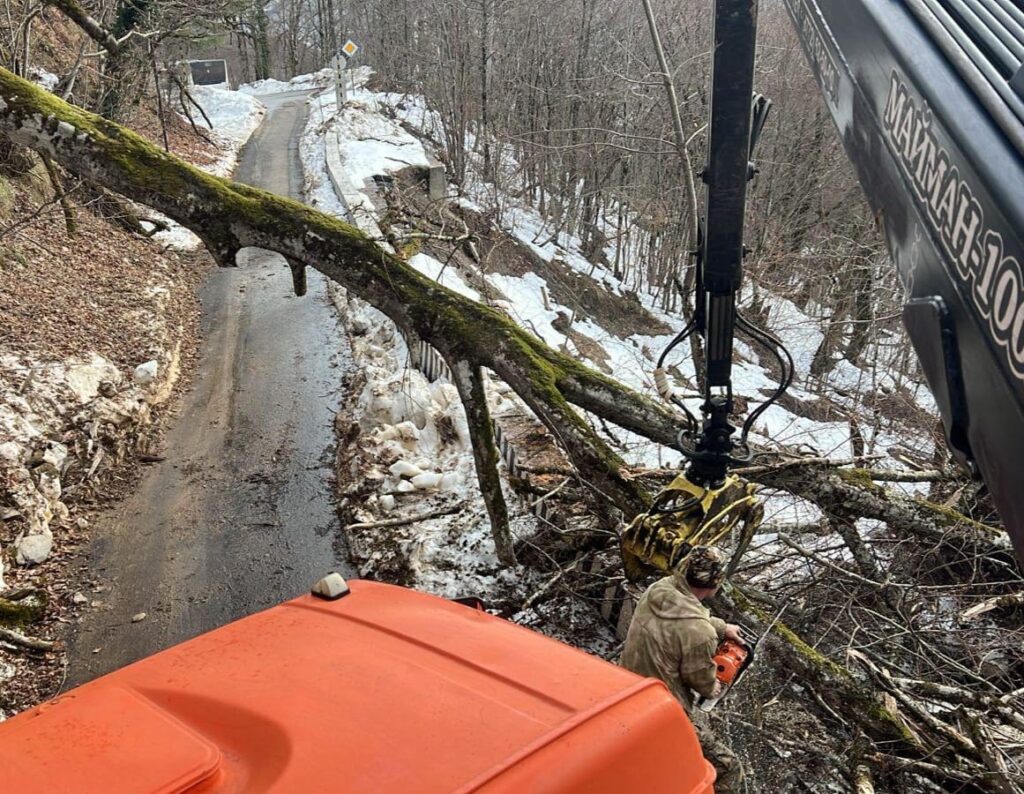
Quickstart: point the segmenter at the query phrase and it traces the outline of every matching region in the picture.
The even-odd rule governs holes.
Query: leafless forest
[[[813,443],[769,444],[743,473],[778,504],[808,504],[813,521],[780,520],[771,509],[715,610],[769,636],[753,674],[715,713],[719,730],[746,765],[748,791],[901,791],[1024,792],[1024,579],[983,487],[957,471],[946,453],[936,416],[920,405],[921,375],[900,325],[902,288],[780,3],[762,2],[756,88],[775,103],[760,145],[749,210],[745,311],[769,329],[786,320],[773,314],[771,297],[786,298],[812,320],[818,342],[800,378],[815,399],[785,405],[803,417],[847,423],[852,457]],[[5,2],[0,10],[0,64],[27,77],[34,47],[61,39],[62,66],[55,94],[120,121],[159,96],[155,130],[191,113],[186,91],[171,92],[178,60],[198,51],[226,56],[238,82],[316,71],[352,36],[382,90],[424,99],[443,122],[434,143],[452,181],[492,197],[483,214],[500,226],[512,201],[528,203],[546,219],[545,235],[571,234],[582,240],[589,257],[639,293],[654,294],[662,308],[685,315],[692,279],[708,99],[710,15],[706,0],[363,0],[289,0],[205,3],[139,0],[133,3]],[[559,597],[594,604],[622,571],[579,572],[580,553],[606,555],[616,545],[605,531],[558,539],[532,562],[551,584],[529,598],[531,608]],[[111,192],[82,185],[50,162],[54,198],[37,202],[62,223],[80,210],[134,217]],[[0,171],[21,169],[28,152],[0,141]],[[652,490],[668,480],[665,470],[636,470],[631,481]],[[854,389],[831,376],[838,366],[854,365],[863,376]],[[586,464],[569,449],[581,495],[587,492]],[[75,23],[76,38],[54,33],[57,18]],[[15,222],[7,218],[0,229],[0,248]],[[602,501],[589,494],[587,509],[598,512]]]

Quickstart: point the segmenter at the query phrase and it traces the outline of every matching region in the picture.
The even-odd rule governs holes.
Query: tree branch
[[[569,402],[634,431],[671,441],[679,421],[664,408],[541,343],[499,312],[440,286],[379,247],[355,227],[289,199],[201,172],[112,122],[65,103],[10,73],[0,68],[0,131],[16,142],[47,154],[72,172],[156,209],[196,232],[221,266],[234,266],[236,253],[244,247],[258,247],[281,253],[292,265],[313,267],[385,313],[394,323],[433,345],[445,358],[492,370],[520,396],[561,443],[592,489],[630,516],[644,508],[649,497],[639,484],[623,475],[623,466]]]
[[[72,21],[95,42],[103,47],[105,51],[111,55],[117,55],[121,50],[122,44],[94,18],[75,0],[44,0],[46,4],[55,7]]]

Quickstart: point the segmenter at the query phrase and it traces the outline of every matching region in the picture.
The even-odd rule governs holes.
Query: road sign
[[[193,85],[220,85],[228,83],[226,60],[194,60],[189,62]]]
[[[354,56],[359,49],[358,45],[354,43],[351,39],[348,39],[341,49],[346,58],[350,58]]]

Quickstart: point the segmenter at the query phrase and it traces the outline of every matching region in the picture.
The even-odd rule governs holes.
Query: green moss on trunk
[[[14,628],[22,627],[41,619],[46,609],[46,596],[40,593],[14,602],[0,597],[0,626]]]

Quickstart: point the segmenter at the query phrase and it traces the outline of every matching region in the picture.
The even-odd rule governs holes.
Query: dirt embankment
[[[0,335],[0,600],[0,627],[53,644],[49,651],[32,650],[9,635],[0,644],[0,719],[54,694],[64,680],[64,637],[75,612],[101,596],[76,578],[75,557],[89,535],[89,513],[128,490],[159,428],[162,408],[190,373],[198,339],[196,289],[205,267],[205,255],[171,252],[132,228],[145,213],[57,172],[49,174],[44,163],[22,151],[7,149],[0,165]],[[172,149],[200,163],[211,162],[218,152],[177,121],[167,119]],[[137,113],[140,131],[162,138],[158,121],[144,106]]]

